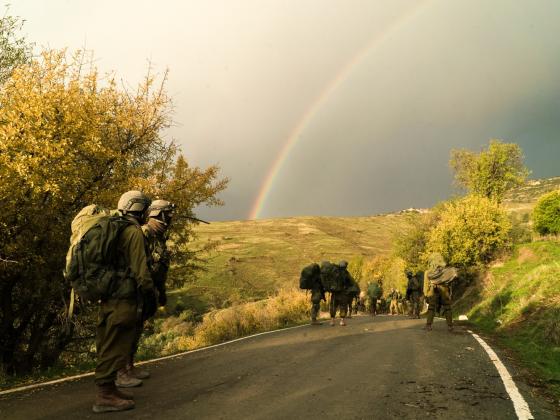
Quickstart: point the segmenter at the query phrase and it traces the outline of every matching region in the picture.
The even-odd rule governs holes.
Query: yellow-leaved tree
[[[11,374],[28,373],[34,368],[51,366],[74,339],[74,329],[65,324],[65,301],[69,288],[62,276],[65,254],[69,245],[70,221],[83,206],[94,203],[114,208],[120,194],[127,190],[140,188],[157,198],[175,201],[183,215],[192,216],[194,207],[201,204],[220,205],[215,195],[226,187],[228,179],[220,179],[218,166],[203,169],[190,167],[173,142],[166,142],[161,133],[171,124],[170,100],[165,91],[165,76],[157,80],[149,71],[143,82],[133,91],[122,88],[113,75],[100,76],[95,68],[87,63],[83,51],[70,56],[64,51],[46,51],[29,63],[16,67],[0,89],[0,352],[4,372]],[[177,258],[190,268],[197,257],[184,246],[192,234],[192,223],[185,218],[178,221],[173,234]]]

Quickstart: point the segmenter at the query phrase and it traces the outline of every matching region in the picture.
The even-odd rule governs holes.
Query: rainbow
[[[317,112],[338,87],[341,84],[348,78],[354,68],[364,60],[374,49],[379,47],[388,36],[396,31],[407,23],[422,9],[432,0],[426,0],[412,7],[397,19],[384,31],[368,42],[337,74],[325,87],[315,100],[311,104],[304,113],[290,133],[288,137],[284,142],[280,151],[270,168],[263,182],[256,198],[250,212],[249,219],[253,220],[259,218],[265,204],[279,173],[305,128]]]

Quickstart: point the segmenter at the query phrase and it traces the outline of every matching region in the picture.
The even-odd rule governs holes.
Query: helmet
[[[339,262],[338,265],[340,268],[344,269],[348,266],[348,262],[343,260]]]
[[[159,200],[154,200],[151,204],[149,208],[149,212],[148,216],[151,217],[155,217],[159,216],[162,212],[172,212],[175,208],[175,204],[171,203],[170,202],[166,200],[158,199]]]
[[[428,261],[428,266],[430,270],[434,271],[438,269],[441,269],[446,267],[446,263],[443,257],[440,253],[433,253],[429,256]]]
[[[121,196],[118,202],[117,209],[124,214],[131,213],[143,213],[147,210],[149,205],[150,205],[151,201],[143,192],[137,190],[133,190],[125,193]]]
[[[405,272],[407,278],[409,278],[413,277],[413,273],[412,270],[408,269]]]

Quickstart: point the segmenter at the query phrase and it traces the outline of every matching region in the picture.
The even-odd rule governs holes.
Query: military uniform
[[[399,313],[398,304],[399,297],[399,293],[398,291],[393,289],[390,294],[389,296],[390,300],[390,306],[389,310],[391,315],[395,315]]]
[[[97,362],[95,373],[95,384],[101,385],[114,383],[118,371],[125,368],[136,339],[136,323],[142,306],[139,300],[138,287],[146,292],[153,291],[153,282],[148,267],[144,238],[140,225],[135,219],[126,217],[132,223],[125,228],[119,237],[117,245],[117,265],[126,275],[117,281],[115,290],[107,301],[101,302],[99,311],[96,334]]]
[[[324,298],[324,291],[319,281],[318,283],[311,291],[311,300],[312,304],[311,311],[311,318],[312,324],[316,322],[319,315],[320,309],[320,303]]]
[[[164,235],[158,234],[151,231],[147,225],[143,225],[142,231],[145,238],[147,259],[147,263],[151,274],[155,290],[157,290],[157,296],[160,306],[165,305],[166,299],[166,281],[170,258],[166,245],[166,239]],[[134,357],[138,349],[139,342],[144,329],[145,322],[151,315],[144,310],[138,313],[135,326],[135,336],[131,354],[128,363],[128,368],[132,368]],[[139,376],[137,371],[134,376],[143,379],[147,378],[149,374],[146,372],[141,372]]]
[[[422,292],[421,291],[421,283],[419,280],[419,276],[422,275],[423,277],[423,273],[418,273],[415,275],[410,274],[407,289],[407,297],[410,302],[410,316],[414,318],[420,318],[420,300]]]
[[[437,309],[442,308],[449,330],[452,330],[453,325],[452,320],[452,312],[451,307],[452,301],[451,282],[456,278],[458,274],[456,269],[451,267],[447,267],[440,254],[436,254],[436,256],[431,258],[430,265],[430,269],[425,273],[427,286],[426,297],[428,304],[427,321],[426,328],[430,331]]]
[[[344,289],[343,291],[333,292],[332,291],[329,303],[330,315],[333,320],[336,316],[337,311],[342,319],[347,317],[348,299],[348,295]]]

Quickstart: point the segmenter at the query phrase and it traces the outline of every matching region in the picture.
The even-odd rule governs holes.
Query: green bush
[[[533,211],[533,218],[534,228],[536,232],[542,235],[549,235],[551,234],[556,235],[560,233],[560,191],[553,191],[542,196],[538,201]]]
[[[433,252],[440,252],[449,264],[463,268],[488,263],[500,251],[509,246],[509,236],[511,228],[511,223],[506,212],[495,201],[476,195],[470,195],[458,200],[448,202],[444,204],[440,213],[438,224],[429,232],[425,256]]]

